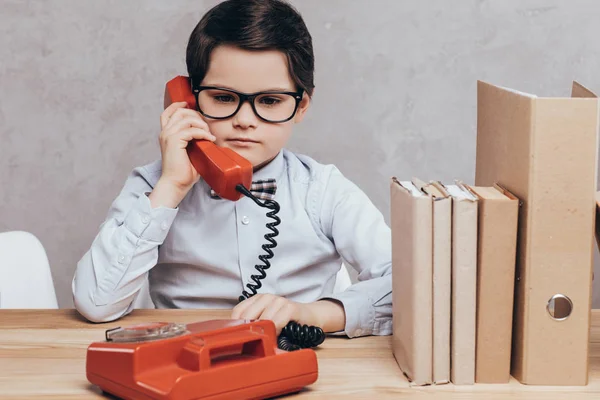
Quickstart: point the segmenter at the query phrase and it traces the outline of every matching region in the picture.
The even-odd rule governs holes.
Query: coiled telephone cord
[[[263,236],[268,241],[262,247],[266,254],[262,254],[258,257],[262,263],[255,265],[255,269],[260,273],[257,275],[252,275],[251,279],[254,283],[247,283],[248,291],[244,290],[238,300],[242,301],[255,295],[262,286],[261,280],[265,278],[266,274],[265,270],[269,269],[271,265],[269,261],[274,255],[273,250],[277,245],[274,238],[280,233],[276,227],[281,223],[281,219],[277,215],[280,209],[279,204],[273,200],[266,200],[262,201],[252,194],[247,188],[240,184],[235,187],[239,192],[250,198],[257,204],[262,207],[270,210],[266,215],[274,221],[266,224],[267,229],[271,231]],[[298,350],[302,348],[311,348],[320,345],[325,340],[325,334],[321,328],[314,326],[302,325],[294,321],[290,321],[282,330],[278,338],[278,347],[283,350],[290,351]]]

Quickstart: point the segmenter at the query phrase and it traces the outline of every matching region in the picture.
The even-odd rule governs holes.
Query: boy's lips
[[[236,137],[238,138],[234,138],[226,139],[226,143],[230,146],[235,149],[247,149],[254,148],[257,144],[261,143],[259,142],[248,138],[242,137]]]
[[[250,144],[255,143],[259,143],[258,141],[243,137],[237,137],[233,138],[227,139],[225,140],[229,142],[240,143]]]

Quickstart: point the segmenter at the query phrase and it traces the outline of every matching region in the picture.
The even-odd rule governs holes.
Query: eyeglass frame
[[[300,103],[303,97],[304,91],[302,88],[298,92],[278,91],[268,91],[251,93],[249,94],[240,92],[232,89],[213,86],[204,86],[192,84],[192,91],[195,97],[197,111],[201,113],[205,117],[218,120],[222,120],[230,118],[237,114],[243,105],[247,101],[249,102],[254,113],[259,119],[268,123],[283,123],[292,120],[297,112]],[[287,119],[275,121],[271,121],[261,116],[257,111],[254,102],[256,97],[266,94],[283,94],[292,96],[295,100],[295,107],[291,116]],[[236,94],[239,98],[238,105],[235,111],[231,114],[225,117],[215,117],[207,114],[201,110],[199,100],[199,93],[204,90],[220,90],[230,92]]]

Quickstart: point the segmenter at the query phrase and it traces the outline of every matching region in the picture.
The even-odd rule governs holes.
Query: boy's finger
[[[239,319],[242,314],[257,298],[257,296],[255,296],[245,300],[238,304],[233,308],[231,318],[234,319]]]
[[[178,109],[183,108],[187,106],[187,102],[183,101],[179,101],[181,102],[174,102],[167,107],[162,113],[169,117]]]
[[[166,137],[172,135],[170,134],[175,134],[184,129],[191,127],[195,127],[209,131],[208,124],[201,119],[193,116],[189,116],[181,119],[175,120],[171,119],[170,121],[164,129]]]
[[[175,111],[167,118],[165,126],[162,128],[167,129],[172,125],[172,124],[182,119],[187,115],[191,115],[190,112],[194,113],[193,112],[193,111],[184,107],[180,107],[180,108],[175,109]]]
[[[245,319],[254,320],[259,318],[259,317],[272,299],[268,295],[263,297],[259,298],[244,310],[241,314],[241,318]]]
[[[197,111],[186,108],[177,109],[170,119],[168,120],[164,129],[171,129],[172,125],[176,123],[182,119],[191,118],[195,119],[204,123],[208,125],[204,118],[202,118],[201,114]]]
[[[278,337],[282,329],[286,326],[288,322],[294,320],[293,310],[293,306],[289,303],[282,307],[272,319],[274,323],[276,328],[276,333]]]
[[[274,320],[274,319],[281,310],[288,303],[285,301],[280,301],[276,300],[276,301],[270,303],[265,309],[259,317],[259,319],[263,319]]]
[[[200,128],[193,127],[181,131],[177,137],[183,141],[188,142],[192,140],[206,140],[213,141],[217,138],[205,130]],[[185,145],[187,146],[187,142]]]
[[[161,114],[160,120],[161,122],[161,126],[164,127],[175,112],[179,109],[183,108],[187,106],[187,102],[174,102],[165,109]]]

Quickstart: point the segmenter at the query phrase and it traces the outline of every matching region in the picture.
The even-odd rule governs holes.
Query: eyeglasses
[[[298,92],[274,91],[269,91],[247,94],[228,89],[209,86],[197,86],[192,88],[198,107],[198,111],[206,117],[214,119],[226,119],[235,115],[239,110],[245,101],[249,102],[256,116],[264,121],[272,123],[280,123],[289,121],[293,118],[297,110],[303,94],[303,89]]]

